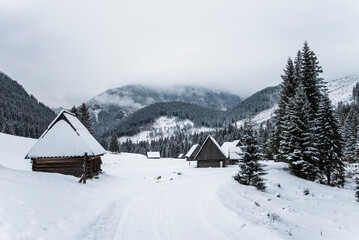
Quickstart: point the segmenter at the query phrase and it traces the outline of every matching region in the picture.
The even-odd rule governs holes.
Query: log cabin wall
[[[202,160],[197,162],[197,167],[200,168],[216,167],[219,168],[220,166],[220,161],[214,160]]]
[[[32,159],[32,170],[35,171],[45,172],[58,173],[75,176],[76,177],[80,177],[84,172],[84,157],[68,157],[64,158],[42,158]],[[100,156],[96,156],[92,157],[88,158],[87,174],[89,178],[98,175],[101,171],[101,164],[102,162]]]

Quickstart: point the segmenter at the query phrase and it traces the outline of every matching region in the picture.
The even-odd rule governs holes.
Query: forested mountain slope
[[[0,131],[6,131],[15,135],[36,138],[40,136],[47,127],[49,123],[53,120],[55,116],[54,112],[42,103],[37,100],[33,95],[29,95],[22,86],[5,74],[0,72]]]
[[[224,111],[237,105],[241,100],[239,96],[221,91],[214,91],[202,87],[182,86],[177,86],[162,88],[157,88],[140,85],[128,85],[126,86],[114,89],[110,89],[89,100],[86,104],[88,106],[92,116],[92,122],[95,132],[99,134],[105,132],[108,126],[118,125],[122,119],[128,116],[138,110],[153,104],[163,102],[181,102],[195,104],[199,106],[213,110],[220,110]]]

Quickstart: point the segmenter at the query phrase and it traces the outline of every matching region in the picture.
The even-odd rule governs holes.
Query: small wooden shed
[[[226,155],[217,142],[213,137],[209,136],[208,136],[201,148],[194,159],[197,163],[197,167],[223,167],[228,164],[228,161]]]
[[[84,164],[87,170],[86,177],[92,177],[98,175],[101,171],[101,156],[105,154],[105,150],[96,140],[82,123],[78,120],[74,114],[64,110],[56,117],[29,152],[25,158],[32,160],[32,170],[35,171],[50,172],[76,176],[77,177],[81,177],[84,172]],[[86,164],[85,163],[85,159],[87,159]]]
[[[196,144],[192,146],[185,156],[187,161],[194,161],[194,159],[197,154],[201,148],[202,147],[198,144]]]
[[[147,158],[150,159],[160,159],[160,153],[158,152],[147,152]]]

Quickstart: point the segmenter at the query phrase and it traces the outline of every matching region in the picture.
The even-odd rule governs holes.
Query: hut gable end
[[[222,150],[218,144],[213,138],[209,136],[206,140],[202,147],[198,153],[195,158],[195,161],[203,161],[214,160],[221,161],[226,159],[226,155],[224,154]]]

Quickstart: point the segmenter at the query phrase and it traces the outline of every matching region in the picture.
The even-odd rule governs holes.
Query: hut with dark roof
[[[214,138],[210,136],[208,136],[201,148],[197,154],[194,159],[194,161],[197,161],[197,167],[224,167],[228,162],[227,156]]]
[[[52,122],[33,147],[29,152],[25,158],[32,160],[32,170],[37,171],[59,173],[79,177],[85,174],[86,177],[92,177],[99,174],[101,171],[101,156],[105,154],[106,151],[104,149],[91,134],[83,124],[77,119],[75,115],[67,111],[62,111]]]

